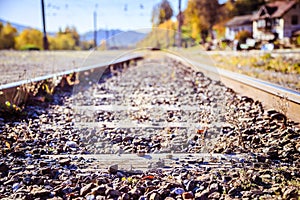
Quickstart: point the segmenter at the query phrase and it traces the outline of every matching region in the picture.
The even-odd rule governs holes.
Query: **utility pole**
[[[97,46],[97,13],[98,12],[94,11],[94,43],[95,49]]]
[[[106,50],[110,49],[109,48],[108,39],[109,41],[109,31],[106,25],[105,37],[106,35],[105,45],[106,43]]]
[[[177,18],[178,22],[178,28],[177,35],[178,33],[177,40],[177,47],[180,48],[182,43],[182,35],[181,37],[182,33],[182,28],[181,30],[182,24],[182,19],[181,4],[181,0],[179,0],[178,11],[179,9],[178,13],[179,11],[178,16],[178,20]]]
[[[45,11],[44,4],[44,0],[41,0],[42,11],[42,15],[43,29],[43,44],[44,50],[48,50],[49,46],[47,38],[46,28],[45,17]]]

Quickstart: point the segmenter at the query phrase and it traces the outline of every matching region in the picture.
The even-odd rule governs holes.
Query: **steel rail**
[[[0,85],[0,90],[8,89],[9,88],[18,87],[18,86],[30,83],[35,82],[46,80],[50,78],[59,77],[65,75],[71,74],[75,72],[82,72],[98,68],[101,68],[121,63],[132,60],[140,59],[143,57],[142,54],[132,54],[134,55],[129,55],[122,57],[118,58],[115,60],[111,62],[109,62],[87,66],[82,67],[74,69],[64,71],[47,75],[40,76],[35,78],[22,80],[20,81]]]
[[[192,67],[194,70],[202,72],[207,76],[212,79],[221,81],[223,84],[237,92],[238,94],[248,96],[254,99],[263,102],[263,105],[268,109],[275,109],[285,113],[288,117],[297,122],[300,122],[300,92],[275,84],[265,81],[241,74],[230,71],[216,67],[212,65],[203,64],[190,58],[182,58],[176,55],[171,54],[167,54],[169,57],[179,61],[188,66]]]

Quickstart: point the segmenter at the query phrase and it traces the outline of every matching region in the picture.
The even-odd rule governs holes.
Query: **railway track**
[[[155,53],[131,58],[132,59],[145,58],[134,64],[125,59],[121,62],[111,62],[110,67],[86,68],[79,71],[79,84],[73,86],[73,90],[62,91],[53,94],[52,102],[37,102],[25,108],[26,118],[16,119],[0,118],[2,147],[0,167],[1,175],[0,198],[47,198],[56,197],[67,198],[74,197],[90,199],[102,198],[123,199],[154,199],[175,198],[190,199],[255,198],[295,198],[299,197],[300,131],[297,127],[297,118],[287,118],[279,111],[265,109],[261,102],[238,94],[221,82],[222,77],[210,71],[200,71],[199,64]]]
[[[251,97],[251,98],[260,100],[266,108],[271,109],[276,109],[280,111],[285,113],[287,116],[296,121],[300,121],[300,92],[287,88],[282,87],[282,86],[258,79],[223,69],[215,67],[213,61],[204,62],[204,63],[195,56],[190,56],[183,52],[182,54],[185,55],[183,60],[180,54],[171,52],[167,54],[175,59],[179,60],[189,66],[193,67],[197,71],[203,72],[207,76],[215,80],[219,80],[228,87],[231,88],[239,94]]]

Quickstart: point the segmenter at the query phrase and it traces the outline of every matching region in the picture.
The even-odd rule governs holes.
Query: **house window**
[[[258,28],[264,28],[266,25],[266,21],[264,20],[258,20],[257,25]]]
[[[275,26],[279,26],[280,24],[280,19],[276,18],[275,20],[274,18],[274,24]]]
[[[272,25],[271,20],[269,19],[266,20],[266,25],[267,27],[271,27]]]
[[[296,15],[292,15],[291,20],[291,24],[293,25],[297,25],[298,23],[298,16]]]

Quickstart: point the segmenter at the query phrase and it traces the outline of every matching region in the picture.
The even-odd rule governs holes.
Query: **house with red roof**
[[[262,6],[257,13],[253,15],[252,19],[253,23],[253,38],[260,40],[270,40],[279,39],[281,40],[291,38],[296,32],[300,30],[300,4],[295,0],[279,0],[267,4]]]
[[[295,0],[278,0],[266,4],[260,7],[258,11],[252,15],[236,16],[227,22],[225,32],[225,38],[230,40],[234,40],[236,34],[242,30],[246,30],[250,32],[255,40],[266,41],[279,39],[280,40],[289,40],[293,36],[300,35],[300,3]]]

